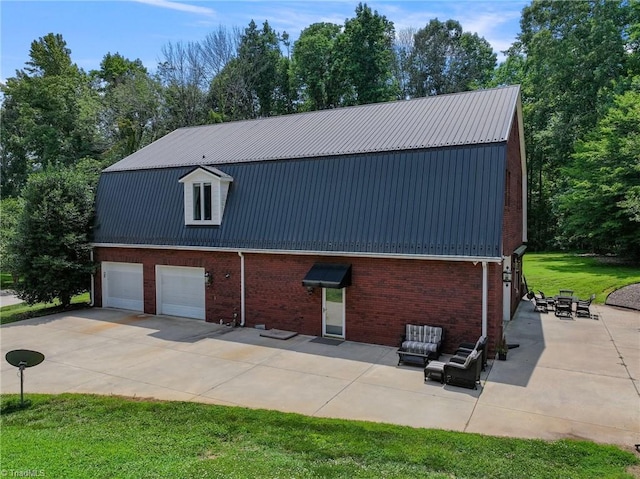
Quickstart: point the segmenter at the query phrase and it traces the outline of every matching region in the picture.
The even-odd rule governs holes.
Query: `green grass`
[[[8,273],[0,273],[0,289],[9,289],[13,287],[14,285],[12,276]]]
[[[315,418],[269,411],[179,402],[138,401],[124,398],[87,395],[28,395],[33,404],[27,409],[17,409],[18,397],[14,395],[1,396],[2,469],[6,471],[39,471],[42,477],[91,478],[363,478],[631,478],[629,471],[640,463],[633,454],[612,446],[598,445],[585,441],[563,440],[552,442],[503,438],[355,421]]]
[[[627,285],[640,282],[640,266],[634,265],[613,264],[604,259],[597,257],[563,253],[527,253],[524,258],[524,272],[529,290],[542,291],[549,296],[557,294],[560,289],[573,289],[575,295],[586,300],[591,294],[596,293],[596,302],[603,304],[608,294],[613,291]]]
[[[33,305],[29,305],[25,303],[18,303],[20,304],[11,305],[0,308],[0,324],[7,324],[18,321],[35,317],[43,316],[60,312],[66,310],[58,303],[37,303]],[[74,309],[84,307],[88,305],[90,301],[90,297],[89,292],[72,297],[71,308]]]

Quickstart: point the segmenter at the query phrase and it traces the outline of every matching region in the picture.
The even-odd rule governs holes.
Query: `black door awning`
[[[527,248],[527,245],[523,244],[514,250],[513,254],[518,256],[521,257],[523,256]]]
[[[308,272],[302,282],[303,285],[309,287],[319,287],[340,289],[351,285],[351,264],[320,263],[316,263]]]

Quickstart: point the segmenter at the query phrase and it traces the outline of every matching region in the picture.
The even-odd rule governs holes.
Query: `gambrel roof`
[[[105,171],[116,171],[192,165],[217,165],[233,163],[357,154],[493,143],[506,141],[520,91],[519,86],[507,87],[345,108],[187,128],[180,128],[111,166]]]
[[[107,169],[101,175],[97,193],[94,244],[101,246],[131,246],[311,254],[393,256],[434,258],[501,259],[508,138],[514,121],[521,121],[518,86],[457,94],[177,130]],[[184,220],[183,184],[178,181],[198,167],[214,168],[217,174],[232,177],[222,221],[219,226],[188,226]]]

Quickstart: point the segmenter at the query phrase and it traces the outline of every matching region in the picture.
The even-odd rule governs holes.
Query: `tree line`
[[[28,210],[22,201],[33,197],[28,188],[42,189],[38,175],[70,168],[85,175],[86,184],[94,188],[97,172],[176,128],[449,93],[510,84],[522,84],[528,174],[529,244],[534,249],[575,249],[640,257],[640,16],[639,0],[583,0],[572,2],[536,0],[522,10],[521,30],[501,65],[487,40],[464,30],[458,21],[433,19],[424,27],[396,31],[392,21],[362,3],[356,6],[355,15],[342,24],[318,23],[306,27],[294,43],[286,32],[278,33],[265,20],[261,26],[252,21],[244,28],[219,26],[199,42],[171,42],[161,46],[161,59],[153,73],[138,59],[130,60],[117,53],[105,53],[99,69],[85,72],[72,61],[71,52],[62,36],[52,33],[33,41],[24,67],[1,86],[0,139],[3,259],[10,256],[5,246]]]

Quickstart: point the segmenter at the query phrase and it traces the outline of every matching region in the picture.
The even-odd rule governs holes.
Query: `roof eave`
[[[91,243],[92,247],[97,248],[103,248],[152,249],[156,250],[163,249],[185,251],[221,252],[226,253],[261,254],[295,255],[306,256],[354,257],[388,259],[406,259],[436,261],[471,262],[474,263],[501,263],[503,260],[502,256],[476,256],[454,255],[436,255],[393,253],[362,252],[340,251],[263,249],[247,248],[212,247],[180,245],[162,245],[140,244],[114,243]]]

